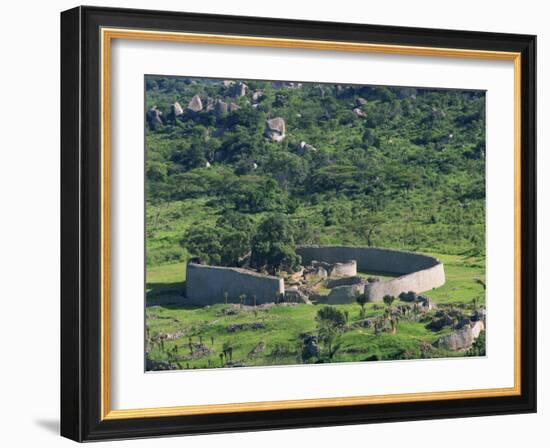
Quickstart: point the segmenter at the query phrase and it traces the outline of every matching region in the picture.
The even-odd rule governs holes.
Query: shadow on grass
[[[146,306],[174,304],[180,303],[184,300],[185,288],[185,282],[176,282],[154,283],[146,283]]]

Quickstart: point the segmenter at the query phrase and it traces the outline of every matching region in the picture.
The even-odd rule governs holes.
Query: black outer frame
[[[290,428],[536,412],[536,105],[536,36],[524,35],[323,22],[90,7],[78,7],[61,13],[61,435],[77,441],[151,437],[157,436]],[[100,331],[101,327],[100,176],[100,27],[113,27],[154,30],[373,43],[516,52],[521,52],[521,176],[521,228],[521,395],[517,396],[332,407],[275,411],[263,411],[100,421]]]

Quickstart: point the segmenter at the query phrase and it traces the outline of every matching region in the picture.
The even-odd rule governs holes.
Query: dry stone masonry
[[[186,291],[186,303],[196,305],[209,305],[217,303],[224,303],[227,295],[227,303],[239,303],[242,295],[246,296],[246,304],[251,304],[255,300],[257,304],[276,302],[284,293],[284,279],[261,274],[250,270],[238,268],[202,265],[189,262],[187,266]]]
[[[331,246],[299,246],[296,251],[302,258],[303,264],[309,264],[315,261],[321,261],[329,263],[337,263],[343,260],[356,260],[357,268],[360,272],[376,272],[394,274],[399,274],[397,278],[384,282],[373,282],[365,285],[364,290],[370,301],[381,301],[385,295],[391,295],[396,297],[403,292],[412,291],[420,293],[442,286],[445,282],[444,266],[437,258],[417,253],[387,249],[368,247]]]
[[[301,257],[303,265],[308,267],[288,279],[291,285],[302,277],[307,278],[311,275],[320,279],[326,278],[327,285],[332,291],[320,300],[325,303],[354,303],[358,294],[365,293],[371,302],[381,301],[385,295],[397,296],[410,291],[419,293],[442,286],[445,282],[445,275],[443,265],[437,258],[417,253],[387,249],[367,247],[332,246],[298,246],[296,250]],[[283,299],[296,302],[309,303],[308,299],[294,286],[288,287],[285,295],[285,284],[282,278],[260,274],[249,269],[203,265],[189,262],[187,266],[186,299],[188,304],[205,305],[227,302],[239,302],[243,294],[251,304],[254,299],[257,304],[273,302]],[[397,278],[385,282],[375,281],[367,281],[357,275],[358,271],[398,274]]]

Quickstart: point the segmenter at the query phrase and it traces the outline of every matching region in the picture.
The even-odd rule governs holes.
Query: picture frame
[[[90,7],[78,7],[61,13],[61,435],[77,441],[84,441],[222,432],[292,428],[536,412],[536,36],[525,35],[245,17]],[[505,241],[513,247],[513,291],[508,291],[513,308],[513,386],[465,390],[329,397],[321,396],[307,399],[234,402],[215,404],[115,409],[111,407],[112,381],[111,319],[113,312],[110,291],[117,279],[111,271],[111,250],[118,236],[111,233],[112,207],[111,140],[115,131],[111,127],[111,99],[112,43],[119,40],[238,46],[242,51],[275,48],[289,51],[310,50],[325,52],[329,58],[340,52],[353,55],[369,54],[408,56],[412,62],[417,57],[436,57],[463,60],[509,61],[513,64],[514,81],[510,89],[514,106],[514,180],[514,198],[508,198],[513,204],[513,241]]]

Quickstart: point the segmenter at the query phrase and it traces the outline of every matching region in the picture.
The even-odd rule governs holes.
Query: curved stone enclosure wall
[[[251,304],[255,295],[257,304],[274,302],[284,291],[284,279],[257,273],[245,269],[226,267],[202,265],[189,262],[187,266],[186,281],[186,303],[196,305],[209,305],[219,303],[224,303],[226,292],[230,303],[236,303],[240,301],[239,296],[246,294],[246,304]]]
[[[436,258],[426,255],[410,252],[369,247],[321,246],[299,246],[296,250],[301,257],[304,264],[309,264],[314,260],[335,263],[351,259],[356,260],[358,270],[365,272],[369,271],[402,275],[390,281],[365,284],[365,291],[370,301],[381,301],[385,295],[397,296],[402,292],[412,291],[420,293],[442,286],[445,282],[445,276],[443,264]]]
[[[442,286],[445,282],[444,268],[442,263],[438,263],[432,267],[401,276],[390,281],[370,283],[366,285],[364,289],[369,301],[381,301],[385,295],[390,295],[396,297],[403,292],[413,291],[417,293],[421,293]]]

